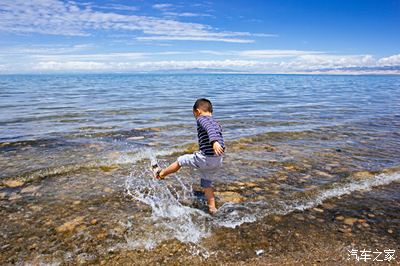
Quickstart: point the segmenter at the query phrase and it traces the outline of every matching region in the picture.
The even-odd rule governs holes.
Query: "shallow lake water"
[[[0,264],[105,264],[228,264],[240,261],[250,265],[265,264],[349,261],[348,250],[366,248],[373,250],[395,249],[399,253],[400,205],[400,77],[392,76],[246,75],[116,75],[13,75],[0,77],[0,213],[2,220],[0,234]],[[149,170],[150,159],[156,157],[164,167],[183,154],[197,151],[196,126],[191,110],[194,101],[201,96],[211,99],[214,105],[214,116],[222,125],[227,147],[223,168],[216,175],[215,186],[219,211],[214,217],[207,214],[197,173],[184,168],[164,181],[154,181]]]

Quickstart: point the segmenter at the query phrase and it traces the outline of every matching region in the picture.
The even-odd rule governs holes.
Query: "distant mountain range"
[[[222,73],[248,73],[245,71],[236,70],[230,69],[210,68],[189,68],[185,69],[174,69],[164,70],[148,71],[148,73],[152,73],[179,74],[186,74],[184,73],[191,74],[202,74],[202,73],[206,74],[210,74],[215,73],[215,74]]]
[[[145,73],[173,74],[250,74],[254,73],[263,74],[320,74],[400,74],[400,66],[376,66],[374,67],[355,67],[333,68],[326,68],[307,70],[291,71],[290,73],[280,72],[277,73],[273,72],[253,71],[237,70],[233,69],[211,68],[197,68],[177,69],[163,70],[149,71]]]
[[[383,74],[385,73],[390,74],[400,74],[400,65],[395,65],[397,66],[383,66],[363,67],[354,67],[334,68],[323,68],[321,69],[307,70],[303,72],[323,72],[330,73],[334,72],[353,73],[369,73],[374,74],[372,73]]]

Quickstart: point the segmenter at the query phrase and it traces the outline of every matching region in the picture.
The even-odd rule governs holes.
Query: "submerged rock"
[[[374,174],[370,172],[366,171],[359,171],[361,172],[356,172],[352,174],[353,177],[357,179],[362,179],[372,177],[374,176]]]
[[[126,139],[128,140],[140,140],[146,138],[143,136],[133,136],[135,137],[130,137]]]
[[[19,192],[24,193],[32,193],[37,191],[40,187],[41,186],[28,186],[24,188]]]
[[[119,167],[115,165],[105,165],[98,167],[104,172],[109,172],[117,170]]]
[[[330,174],[329,173],[317,170],[313,172],[316,174],[316,175],[328,178],[332,178],[334,176]]]
[[[115,192],[114,191],[114,190],[110,188],[107,187],[103,189],[104,192],[109,193]]]
[[[336,206],[333,204],[327,203],[323,203],[322,206],[324,209],[332,209]]]
[[[255,252],[257,256],[262,255],[265,251],[262,249],[258,249],[260,250],[256,250]]]
[[[263,148],[268,151],[270,152],[274,152],[277,151],[277,148],[271,145],[267,144],[263,145]]]
[[[16,193],[11,193],[10,198],[9,196],[9,200],[16,200],[21,198],[21,196]]]
[[[336,220],[341,221],[345,220],[344,219],[344,216],[338,215],[340,216],[336,216]]]
[[[13,188],[21,186],[25,183],[19,180],[6,180],[2,182],[3,185],[7,187]]]
[[[216,196],[220,198],[221,198],[222,201],[227,202],[238,203],[243,201],[244,199],[239,193],[231,191],[227,191],[223,192],[215,192]]]
[[[343,222],[344,223],[351,226],[359,219],[356,218],[348,217],[344,219]]]
[[[324,212],[324,210],[320,208],[314,207],[316,208],[313,208],[314,211],[322,213]]]
[[[280,216],[275,215],[274,217],[273,215],[273,220],[276,222],[281,222],[282,221],[282,217]]]
[[[72,220],[67,222],[60,226],[56,228],[56,231],[60,233],[69,232],[73,231],[76,227],[76,226],[80,225],[83,221],[84,220],[84,216],[81,216],[77,217]]]

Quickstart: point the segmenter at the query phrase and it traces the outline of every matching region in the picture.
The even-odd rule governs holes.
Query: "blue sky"
[[[369,71],[376,73],[400,73],[400,0],[375,1],[361,0],[337,0],[223,1],[116,1],[1,0],[0,5],[0,73],[95,72],[131,72],[177,70],[199,68],[262,73],[335,73]]]

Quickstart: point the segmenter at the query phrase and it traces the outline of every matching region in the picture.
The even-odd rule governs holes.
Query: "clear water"
[[[20,75],[0,76],[0,189],[2,215],[8,222],[0,228],[7,236],[2,244],[15,244],[17,239],[26,238],[26,244],[20,244],[20,261],[31,261],[33,256],[44,256],[50,261],[71,262],[80,256],[98,257],[112,250],[131,249],[154,249],[163,243],[173,240],[189,245],[188,251],[206,259],[214,253],[202,246],[203,239],[212,238],[220,228],[238,229],[243,223],[251,223],[270,215],[282,215],[315,207],[326,200],[359,191],[373,190],[377,187],[390,185],[399,181],[400,151],[400,76],[228,75],[111,75]],[[204,203],[195,195],[199,181],[195,172],[184,169],[163,183],[152,179],[148,167],[155,156],[163,166],[174,161],[177,156],[196,150],[196,129],[191,110],[195,99],[206,96],[213,102],[216,119],[222,124],[227,145],[227,151],[223,169],[215,186],[218,191],[219,214],[213,217],[205,212]],[[56,228],[76,217],[83,217],[85,228],[66,237],[50,238],[48,227]],[[108,233],[107,237],[85,251],[68,248],[56,256],[47,256],[48,250],[56,251],[62,245],[83,245],[102,235],[105,229]],[[32,253],[28,247],[40,238],[43,248]],[[397,200],[400,195],[394,191],[380,195],[387,200]],[[25,228],[27,223],[36,223],[36,230],[32,232]],[[88,226],[93,217],[101,221],[101,225]],[[356,175],[360,172],[369,172],[362,178]],[[21,208],[35,210],[21,214]],[[33,188],[34,192],[24,192],[23,188]],[[352,202],[346,205],[352,210]]]

